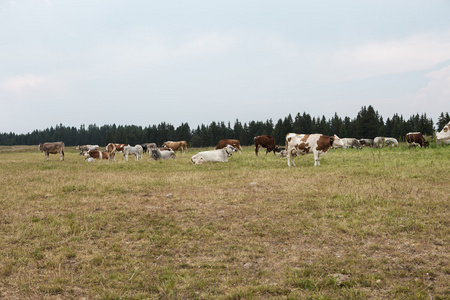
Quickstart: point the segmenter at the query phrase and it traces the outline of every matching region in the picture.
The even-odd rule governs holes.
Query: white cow
[[[398,143],[399,144],[397,139],[389,137],[386,137],[385,140],[385,145],[388,146],[390,145],[392,147],[398,147]]]
[[[385,138],[383,137],[375,137],[373,143],[373,147],[376,148],[381,148],[383,147]]]
[[[136,145],[133,147],[128,145],[123,148],[123,154],[126,161],[128,161],[128,155],[131,154],[135,155],[135,159],[136,161],[142,159],[143,149],[144,148],[140,145]]]
[[[236,148],[230,145],[226,145],[225,148],[207,151],[200,152],[197,154],[191,157],[191,161],[195,164],[202,164],[208,162],[228,162],[228,157],[232,155],[233,152],[237,152]]]
[[[288,133],[286,136],[286,148],[288,156],[288,166],[291,166],[291,159],[292,161],[292,165],[295,166],[294,157],[299,155],[314,154],[315,167],[320,165],[320,156],[326,153],[328,149],[332,147],[334,140],[334,136],[328,136],[320,134],[304,134]]]
[[[355,138],[342,138],[341,140],[343,144],[343,148],[346,149],[353,148],[360,149],[362,148],[360,142]],[[334,143],[333,144],[334,146]]]
[[[172,149],[162,149],[155,148],[157,149],[152,149],[151,159],[154,160],[159,160],[174,159],[177,157]]]
[[[339,148],[343,148],[344,146],[344,144],[343,139],[339,138],[336,134],[332,137],[334,137],[334,139],[333,143],[332,148],[336,149]]]
[[[450,123],[449,121],[440,132],[436,134],[436,140],[438,144],[450,144]]]

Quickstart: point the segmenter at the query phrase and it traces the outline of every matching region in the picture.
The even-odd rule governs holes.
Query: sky
[[[425,114],[436,123],[440,114],[450,111],[450,1],[383,0],[371,1],[362,0],[320,1],[316,0],[268,1],[262,0],[234,1],[193,0],[189,1],[117,0],[88,0],[67,1],[45,0],[0,0],[0,132],[26,133],[60,125],[78,127],[93,124],[100,126],[105,124],[149,126],[165,122],[177,126],[187,122],[192,130],[202,124],[209,125],[212,121],[226,123],[274,120],[305,113],[315,117],[356,117],[362,107],[371,105],[385,120],[397,113],[407,119],[416,114]]]

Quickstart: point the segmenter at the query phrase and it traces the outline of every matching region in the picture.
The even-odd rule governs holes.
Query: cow
[[[49,154],[55,154],[59,153],[60,155],[60,160],[64,162],[64,142],[60,141],[58,142],[50,142],[40,143],[38,147],[39,150],[44,153],[47,161],[49,160]]]
[[[242,149],[241,149],[239,140],[235,139],[223,139],[221,140],[220,140],[215,148],[215,150],[222,149],[226,147],[227,145],[231,145],[232,146],[239,151],[240,155]]]
[[[161,149],[156,148],[152,149],[151,159],[155,160],[159,160],[174,159],[176,158],[175,152],[171,149]]]
[[[342,139],[340,138],[339,138],[335,133],[333,137],[334,139],[332,147],[333,149],[342,148],[344,147],[344,143]]]
[[[234,147],[229,144],[227,144],[224,148],[207,151],[202,151],[191,157],[191,161],[195,164],[201,164],[209,162],[228,162],[228,156],[229,158],[232,154],[232,153],[238,151]]]
[[[438,144],[450,144],[450,122],[448,122],[440,132],[436,134],[436,140]]]
[[[259,147],[267,148],[266,149],[266,154],[272,151],[273,151],[274,155],[276,153],[277,147],[275,139],[272,136],[268,135],[263,135],[255,137],[254,136],[255,149],[255,153],[257,157],[258,155]]]
[[[286,158],[287,156],[287,151],[284,149],[282,150],[278,153],[278,156],[281,158]]]
[[[360,142],[355,138],[343,138],[339,139],[341,140],[343,144],[343,148],[346,149],[353,148],[360,149],[362,148]]]
[[[416,147],[417,146],[421,147],[420,148],[429,146],[429,143],[420,132],[410,132],[406,134],[406,141],[409,148],[412,146]]]
[[[95,162],[95,159],[91,157],[86,157],[85,160],[87,162],[91,162],[89,163],[94,162]]]
[[[156,149],[157,147],[158,146],[154,143],[145,143],[140,145],[143,147],[143,152],[149,154],[147,155],[151,155],[152,149]]]
[[[359,140],[361,147],[366,146],[370,147],[371,149],[374,145],[374,140],[372,139],[361,139]]]
[[[393,147],[395,147],[393,146],[398,147],[398,140],[394,138],[390,137],[386,137],[384,138],[385,140],[385,145],[388,147],[389,146]]]
[[[179,150],[183,152],[181,153],[185,153],[187,149],[187,142],[185,141],[167,141],[163,143],[162,147],[169,148],[173,150],[174,151]]]
[[[373,143],[373,147],[376,148],[382,148],[385,142],[385,138],[383,137],[375,137]]]
[[[294,159],[299,154],[303,155],[310,154],[314,154],[314,166],[320,166],[320,156],[326,153],[333,145],[334,137],[321,134],[304,134],[288,133],[286,136],[286,145],[288,161],[288,166],[291,166],[291,159],[292,161],[292,165],[295,166]]]
[[[123,154],[123,148],[130,145],[126,144],[110,143],[105,147],[106,153],[107,151],[110,155],[110,159],[113,160],[115,160],[115,153],[118,152],[122,152]],[[124,157],[123,158],[124,160]]]
[[[110,159],[110,157],[109,153],[105,151],[94,150],[90,150],[83,155],[85,155],[85,159],[93,158],[94,159]]]
[[[99,146],[97,145],[81,145],[83,146],[78,145],[77,147],[76,145],[76,150],[80,150],[80,155],[83,155],[87,152],[91,150],[99,150]]]
[[[135,160],[137,161],[141,159],[142,159],[143,149],[144,148],[140,145],[136,145],[133,147],[129,145],[123,147],[123,156],[126,161],[128,161],[128,156],[131,154],[135,155]]]

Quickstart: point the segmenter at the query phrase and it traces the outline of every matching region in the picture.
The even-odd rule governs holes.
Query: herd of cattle
[[[352,148],[361,149],[365,146],[374,148],[391,147],[398,147],[398,139],[386,137],[378,137],[371,139],[339,138],[337,135],[329,136],[321,134],[303,134],[287,133],[284,147],[277,146],[275,139],[271,136],[266,135],[258,136],[254,138],[256,156],[258,156],[259,147],[266,148],[266,154],[270,152],[277,153],[281,157],[287,157],[287,162],[288,166],[295,165],[294,158],[299,155],[314,154],[314,166],[320,165],[320,156],[326,153],[330,148]],[[141,160],[144,153],[148,154],[154,160],[176,159],[175,151],[180,151],[184,154],[187,149],[187,145],[186,141],[166,141],[160,148],[154,143],[148,143],[132,146],[125,144],[110,143],[105,147],[105,151],[101,151],[99,145],[85,145],[76,147],[88,162],[92,162],[96,159],[102,159],[115,160],[115,154],[120,152],[124,155],[122,159],[128,161],[128,155],[134,155],[136,160]],[[241,149],[239,140],[233,139],[225,139],[218,142],[214,150],[200,152],[191,157],[191,162],[195,164],[200,164],[208,162],[227,162],[229,157],[235,152],[239,151],[241,154]],[[39,144],[39,150],[45,154],[46,160],[49,160],[49,154],[60,154],[60,160],[64,160],[64,142],[48,142],[43,144]],[[414,146],[425,147],[429,146],[429,143],[419,131],[406,134],[406,140],[408,147]],[[444,126],[441,132],[436,134],[436,140],[438,144],[450,144],[450,122]]]

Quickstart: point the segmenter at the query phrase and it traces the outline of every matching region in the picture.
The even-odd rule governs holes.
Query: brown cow
[[[185,153],[187,148],[187,142],[185,141],[167,141],[163,143],[162,147],[164,147],[172,149],[174,151],[179,150],[183,152],[181,153]]]
[[[104,152],[96,150],[91,150],[87,152],[86,152],[85,156],[87,157],[85,158],[91,158],[89,157],[96,159],[110,159],[110,154],[108,152]]]
[[[263,135],[255,137],[254,136],[255,149],[255,153],[257,157],[260,145],[261,147],[266,148],[266,154],[272,151],[275,154],[277,148],[275,139],[271,136],[267,135]]]
[[[215,148],[216,150],[218,149],[222,149],[226,147],[226,145],[230,145],[239,150],[240,155],[242,149],[241,149],[239,140],[235,139],[222,139],[224,140],[220,140]]]
[[[47,142],[43,144],[41,143],[39,144],[38,149],[42,152],[44,152],[47,162],[49,159],[49,154],[55,154],[59,153],[60,155],[60,160],[63,161],[64,159],[64,142],[60,141],[61,142]]]
[[[115,153],[118,152],[122,152],[123,154],[123,150],[125,146],[128,146],[128,144],[121,144],[113,143],[109,143],[106,147],[106,151],[107,153],[108,151],[110,160],[115,160]]]
[[[429,142],[423,137],[422,133],[418,132],[410,132],[406,134],[406,139],[408,147],[414,146],[414,147],[418,145],[420,148],[429,146]]]

